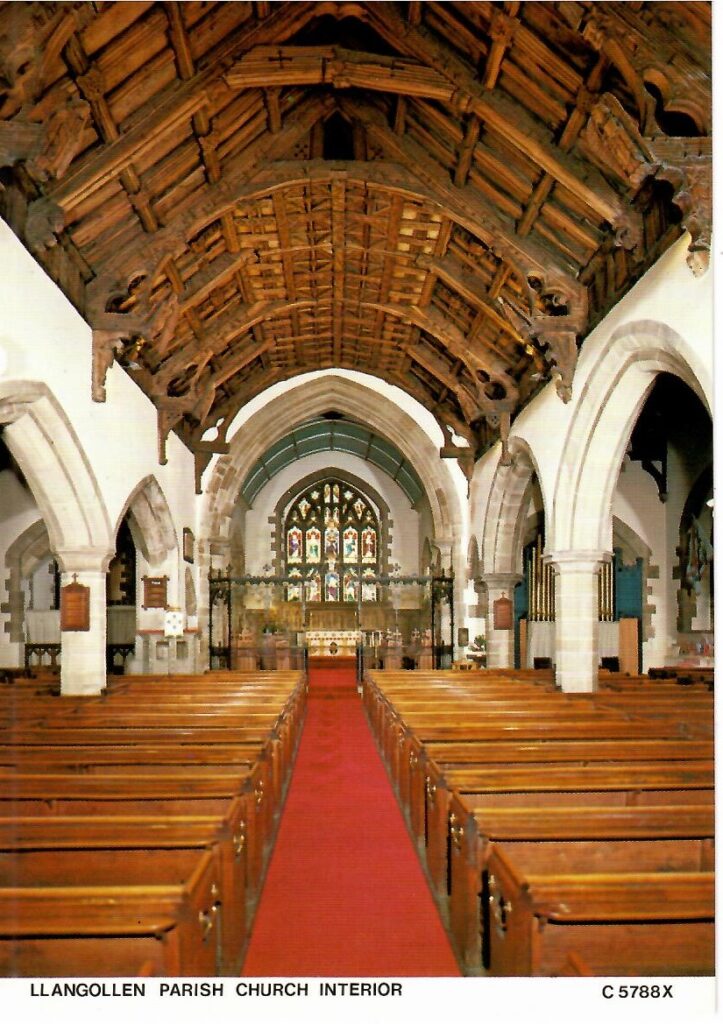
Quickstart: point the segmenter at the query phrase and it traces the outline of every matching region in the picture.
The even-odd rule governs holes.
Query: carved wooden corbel
[[[230,450],[229,444],[216,439],[215,441],[196,441],[191,444],[191,449],[194,455],[194,459],[196,494],[202,494],[202,486],[201,484],[202,476],[209,464],[214,454],[227,455]]]
[[[655,170],[654,160],[647,141],[643,136],[636,121],[626,112],[617,98],[610,93],[603,93],[591,107],[588,121],[580,136],[580,142],[584,152],[603,172],[614,177],[626,186],[630,197],[634,197],[647,177]]]
[[[532,333],[541,345],[546,346],[543,352],[543,356],[555,374],[555,383],[557,394],[565,404],[572,398],[572,386],[578,353],[577,336],[578,332],[577,323],[570,317],[540,316],[533,318]]]
[[[0,167],[11,167],[19,161],[26,161],[37,155],[41,151],[45,135],[44,127],[40,124],[20,119],[16,119],[12,121],[0,122]]]
[[[182,418],[182,414],[162,407],[157,407],[158,456],[159,464],[166,465],[168,460],[166,447],[169,434]]]
[[[445,435],[445,443],[440,449],[440,457],[443,459],[456,459],[469,485],[474,469],[474,450],[456,445],[452,438],[452,432],[449,426],[441,421],[440,425]]]
[[[494,412],[487,415],[488,424],[495,429],[498,429],[501,443],[501,449],[500,464],[504,466],[511,466],[511,455],[509,449],[509,438],[511,423],[511,411],[507,408],[500,408]]]
[[[24,229],[24,235],[25,241],[32,253],[39,256],[44,250],[54,247],[58,242],[57,236],[65,227],[65,218],[63,210],[51,200],[44,197],[31,202],[28,208]]]
[[[107,374],[113,364],[116,353],[120,351],[123,343],[117,331],[92,329],[92,401],[103,404],[106,400],[106,389],[105,385]]]
[[[83,132],[90,119],[91,111],[89,103],[76,97],[68,96],[63,106],[53,112],[44,128],[44,140],[39,154],[28,161],[28,170],[41,181],[60,178],[67,170],[82,144]]]
[[[124,348],[125,343],[132,337],[143,336],[146,324],[135,315],[103,312],[98,313],[91,310],[89,316],[93,331],[92,336],[92,400],[99,403],[106,402],[106,392],[105,385],[107,374],[115,358]]]
[[[578,351],[577,337],[584,332],[587,322],[588,307],[586,295],[578,291],[571,295],[566,282],[557,280],[553,274],[546,279],[528,277],[528,284],[531,312],[529,336],[545,348],[542,354],[554,373],[557,393],[564,403],[569,402],[572,394],[572,386]]]
[[[683,224],[692,237],[688,249],[687,263],[695,276],[701,276],[708,268],[710,260],[712,213],[712,161],[711,140],[707,138],[679,138],[659,137],[649,141],[650,150],[660,165],[655,177],[669,182],[676,189],[672,201],[681,211]]]

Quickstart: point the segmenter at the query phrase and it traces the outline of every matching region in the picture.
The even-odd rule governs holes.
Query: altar
[[[360,641],[361,635],[359,630],[311,630],[306,632],[306,642],[309,658],[323,657],[348,658],[355,658],[358,645]]]

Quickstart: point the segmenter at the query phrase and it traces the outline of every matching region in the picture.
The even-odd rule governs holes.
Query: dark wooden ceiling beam
[[[266,19],[230,37],[217,48],[207,67],[186,81],[174,84],[165,89],[131,119],[132,123],[120,136],[89,156],[72,172],[46,191],[46,198],[67,211],[120,174],[122,170],[154,148],[160,136],[166,135],[188,120],[208,103],[208,89],[222,77],[227,61],[237,53],[256,45],[286,40],[314,16],[316,4],[302,0],[290,9],[280,5]]]
[[[486,89],[491,90],[495,88],[505,54],[520,24],[516,17],[521,3],[514,1],[505,3],[504,8],[494,8],[491,15],[490,30],[491,44],[488,54],[483,76],[483,84]]]
[[[259,166],[264,160],[272,161],[300,139],[306,136],[311,127],[334,105],[330,98],[314,97],[300,105],[294,116],[287,119],[286,131],[280,136],[269,135],[248,147],[235,165],[227,170],[221,180],[212,185],[205,186],[193,200],[172,220],[152,236],[141,238],[133,245],[115,253],[111,259],[97,269],[98,276],[88,287],[89,306],[91,314],[98,302],[104,302],[109,288],[118,286],[118,281],[126,276],[135,274],[141,268],[154,277],[166,261],[185,252],[188,238],[232,208],[239,197],[244,198],[244,189],[259,170]]]
[[[345,293],[346,258],[345,241],[346,184],[344,178],[334,178],[331,185],[331,223],[333,302],[333,363],[338,366],[341,361],[343,335],[344,331],[343,312]]]
[[[442,359],[433,353],[421,340],[418,344],[404,348],[411,360],[415,361],[435,378],[454,395],[466,420],[469,424],[480,417],[480,410],[473,395],[469,393],[464,385],[453,371],[447,368]],[[456,366],[464,365],[462,360],[457,360]]]
[[[462,143],[459,148],[459,154],[454,176],[454,183],[459,187],[466,185],[471,167],[475,149],[479,139],[481,125],[478,117],[473,114],[468,118],[466,132]]]
[[[453,222],[446,217],[441,225],[432,256],[429,258],[424,255],[418,256],[414,262],[416,266],[425,267],[427,274],[418,301],[420,308],[426,307],[431,300],[438,277],[438,265],[446,253],[453,230]]]
[[[296,273],[294,262],[290,252],[291,245],[287,206],[283,192],[276,192],[272,199],[281,249],[281,256],[286,290],[289,300],[293,302],[297,300]],[[295,354],[297,361],[301,362],[301,351],[297,340],[300,333],[298,314],[295,310],[292,314],[292,326],[294,334]]]
[[[566,295],[568,302],[580,310],[587,310],[587,290],[578,282],[570,271],[557,261],[553,253],[544,249],[531,239],[518,239],[512,225],[506,224],[498,213],[477,190],[469,186],[457,188],[451,184],[444,168],[431,159],[423,149],[407,137],[399,138],[387,125],[382,114],[369,104],[343,97],[339,103],[350,117],[356,117],[363,121],[370,136],[394,159],[400,163],[424,185],[424,191],[432,193],[440,205],[455,219],[462,223],[475,223],[473,229],[487,246],[519,269],[527,279],[534,277]]]
[[[489,400],[485,393],[485,383],[480,381],[478,374],[482,373],[501,385],[506,393],[505,401],[513,408],[517,397],[517,385],[509,375],[506,363],[487,352],[470,346],[468,340],[456,325],[449,321],[436,309],[421,310],[417,307],[385,302],[362,302],[360,306],[381,309],[386,313],[413,324],[440,341],[451,354],[462,361],[476,384],[478,401],[489,408]]]
[[[639,227],[627,206],[599,173],[588,168],[581,162],[556,148],[548,132],[537,123],[520,104],[484,90],[461,58],[421,26],[411,26],[399,16],[394,6],[383,0],[368,7],[369,22],[390,44],[438,71],[458,92],[457,103],[463,110],[475,113],[486,128],[497,131],[528,159],[532,159],[601,218],[612,225],[625,245],[637,244],[639,240]]]

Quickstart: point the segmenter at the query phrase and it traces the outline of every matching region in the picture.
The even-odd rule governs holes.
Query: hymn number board
[[[90,588],[77,582],[77,577],[74,573],[73,582],[61,588],[60,614],[61,624],[61,631],[90,631]]]
[[[167,606],[167,590],[168,576],[164,576],[158,577],[143,576],[144,593],[143,608],[146,609],[156,608],[165,609]]]

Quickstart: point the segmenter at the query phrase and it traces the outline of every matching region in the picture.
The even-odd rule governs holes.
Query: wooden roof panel
[[[651,200],[651,177],[663,162],[684,180],[696,146],[666,137],[664,156],[655,156],[662,126],[708,125],[710,100],[709,9],[705,4],[521,3],[324,4],[326,3],[21,3],[8,10],[14,45],[0,27],[0,61],[8,84],[0,98],[0,157],[7,151],[12,176],[0,202],[13,227],[104,338],[116,330],[120,361],[154,400],[178,401],[162,419],[191,443],[221,417],[220,441],[236,409],[270,382],[321,366],[347,365],[394,379],[449,424],[485,445],[493,435],[483,420],[503,421],[547,373],[557,376],[561,396],[572,386],[574,359],[545,335],[544,317],[563,311],[554,326],[578,339],[682,228],[668,198]],[[34,38],[46,61],[24,68],[16,62]],[[698,235],[706,228],[698,205],[692,222]]]

